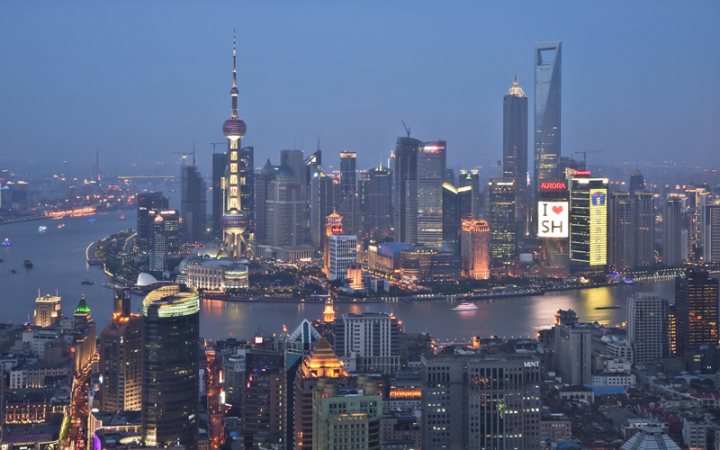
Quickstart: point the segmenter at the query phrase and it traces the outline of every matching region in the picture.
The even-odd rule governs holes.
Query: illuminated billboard
[[[602,188],[598,189],[589,189],[590,198],[589,231],[590,247],[589,262],[590,266],[606,265],[607,261],[607,189]]]
[[[538,232],[537,236],[543,238],[567,238],[569,234],[569,216],[568,212],[569,208],[567,201],[540,201],[538,204]]]

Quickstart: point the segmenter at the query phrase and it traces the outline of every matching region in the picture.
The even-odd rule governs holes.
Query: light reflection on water
[[[107,281],[98,267],[88,267],[84,260],[84,251],[89,242],[134,225],[134,213],[127,212],[127,221],[119,222],[116,214],[98,215],[98,220],[91,225],[86,218],[65,219],[66,229],[58,230],[55,221],[17,223],[0,226],[0,240],[9,237],[14,246],[0,250],[0,287],[1,322],[24,322],[31,314],[38,287],[44,292],[54,292],[57,288],[63,297],[63,312],[71,315],[81,292],[85,292],[94,317],[99,327],[104,327],[112,311],[112,292],[102,286]],[[534,337],[539,328],[552,326],[557,309],[574,309],[581,320],[613,325],[625,320],[625,299],[634,292],[649,291],[673,300],[673,282],[659,282],[598,288],[586,290],[553,292],[543,296],[519,297],[477,301],[478,311],[471,312],[451,311],[454,304],[447,301],[379,304],[335,304],[336,314],[365,311],[394,313],[411,332],[428,332],[441,339],[453,338],[466,339],[474,335],[523,336]],[[322,316],[323,305],[314,303],[266,304],[228,303],[216,300],[206,300],[202,302],[201,333],[207,338],[249,337],[259,332],[279,332],[284,324],[292,331],[304,317],[313,320]],[[28,272],[21,267],[23,259],[31,259],[36,267]],[[47,234],[37,235],[37,226],[44,223],[48,225]],[[94,286],[84,286],[79,283],[86,279],[94,281]],[[618,309],[595,309],[617,304]],[[13,267],[18,274],[10,274]]]

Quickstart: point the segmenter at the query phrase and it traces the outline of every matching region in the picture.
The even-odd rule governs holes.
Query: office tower
[[[253,145],[240,148],[239,154],[239,165],[238,169],[239,173],[239,177],[241,205],[241,209],[247,220],[250,225],[250,231],[254,234],[255,215],[254,217],[255,205],[254,200],[255,196],[254,192],[255,188],[254,150]]]
[[[149,257],[149,270],[155,272],[163,272],[165,269],[165,261],[168,254],[177,252],[179,249],[180,224],[179,213],[174,210],[163,210],[152,214],[154,218],[152,224]]]
[[[417,243],[418,219],[417,215],[418,207],[418,154],[422,144],[419,140],[408,137],[398,137],[394,154],[393,181],[393,210],[394,238],[395,242]]]
[[[474,217],[472,214],[472,198],[473,190],[472,185],[467,185],[458,187],[445,181],[443,184],[443,221],[442,225],[443,231],[443,250],[458,253],[460,252],[460,237],[461,223],[463,219]]]
[[[490,229],[488,224],[485,220],[479,219],[465,219],[462,221],[461,242],[462,268],[461,271],[462,276],[476,280],[487,279],[490,277]]]
[[[59,324],[61,317],[62,319],[61,301],[61,297],[47,294],[47,295],[36,297],[33,319],[33,325],[36,326],[46,328]]]
[[[333,213],[335,201],[335,181],[333,177],[329,176],[318,168],[312,175],[310,183],[310,228],[313,247],[317,250],[324,252],[326,241],[326,220],[329,214]]]
[[[246,368],[246,381],[242,406],[244,422],[244,430],[245,448],[251,448],[255,445],[276,444],[283,444],[286,439],[286,392],[284,358],[282,353],[267,350],[253,349],[248,351],[245,358]]]
[[[231,98],[231,116],[223,123],[223,133],[228,141],[227,158],[228,162],[223,180],[224,188],[224,208],[221,220],[223,231],[223,246],[229,257],[236,259],[252,253],[252,233],[247,233],[251,228],[250,220],[241,202],[246,193],[242,192],[242,187],[247,181],[248,174],[254,169],[246,166],[253,161],[248,161],[247,154],[240,151],[240,144],[246,132],[246,123],[239,118],[237,108],[238,97],[235,38],[233,38],[233,60]]]
[[[607,210],[608,178],[571,178],[570,195],[570,262],[577,270],[596,269],[601,268],[607,264]]]
[[[397,320],[394,316],[383,313],[365,313],[361,314],[344,314],[335,321],[335,338],[334,347],[336,354],[344,360],[349,371],[356,371],[362,373],[378,373],[389,374],[399,369],[400,365],[399,342],[401,327]]]
[[[617,270],[626,270],[635,267],[635,243],[634,239],[635,223],[635,203],[631,194],[624,192],[614,192],[609,196],[608,217],[608,264]]]
[[[678,356],[677,345],[677,311],[676,304],[668,305],[668,313],[667,317],[668,329],[668,343],[669,355],[674,356]]]
[[[656,219],[654,201],[654,194],[650,192],[637,192],[633,195],[634,207],[634,217],[635,221],[634,230],[634,245],[635,267],[646,267],[655,265],[655,223]]]
[[[356,386],[351,388],[345,387],[336,380],[329,378],[324,378],[319,381],[312,394],[313,408],[313,450],[333,449],[356,450],[381,450],[381,420],[383,415],[382,394],[377,387],[376,382],[365,378],[358,378]]]
[[[206,229],[206,185],[197,167],[195,166],[193,160],[193,165],[183,166],[181,169],[181,205],[180,212],[182,220],[182,225],[181,234],[184,242],[202,242]]]
[[[558,173],[558,164],[561,154],[561,71],[562,51],[560,42],[537,44],[535,50],[535,112],[534,116],[535,132],[535,184],[536,188],[541,181],[553,181],[563,174]]]
[[[308,244],[308,231],[306,227],[307,206],[304,194],[304,186],[297,182],[293,176],[290,168],[286,166],[281,166],[275,175],[275,179],[269,182],[266,203],[266,229],[265,236],[267,245],[275,247],[292,247]]]
[[[663,265],[668,266],[679,265],[682,261],[682,239],[683,221],[682,216],[683,212],[682,201],[680,197],[669,197],[664,205],[663,214]]]
[[[356,160],[357,156],[356,152],[344,151],[340,153],[341,186],[341,194],[343,199],[352,193],[356,193],[357,187]]]
[[[458,252],[448,252],[422,246],[413,245],[400,250],[400,258],[399,269],[402,279],[411,282],[434,282],[444,283],[456,281],[460,271],[460,256]]]
[[[705,345],[714,346],[718,344],[718,280],[710,277],[707,272],[699,269],[687,269],[684,277],[675,278],[675,300],[677,332],[676,338],[678,355],[685,356]]]
[[[634,194],[645,191],[645,182],[644,177],[640,171],[637,168],[631,175],[629,181],[629,193]]]
[[[590,384],[592,380],[591,372],[592,350],[591,324],[578,323],[576,314],[572,310],[566,311],[559,310],[556,316],[556,324],[554,328],[554,337],[555,367],[563,382],[572,385],[579,385]]]
[[[514,180],[491,179],[489,183],[488,202],[488,214],[491,238],[490,243],[491,266],[505,272],[511,272],[515,263],[516,247],[515,194]]]
[[[702,243],[703,234],[702,227],[704,222],[703,215],[707,203],[707,199],[710,194],[706,187],[700,186],[691,186],[685,189],[687,196],[687,204],[688,208],[687,212],[688,246],[688,251],[687,260],[692,261],[700,261],[703,255],[703,241]]]
[[[223,213],[223,198],[224,194],[223,189],[223,179],[228,162],[226,153],[212,153],[212,222],[213,236],[218,239],[222,238],[222,231],[221,220]]]
[[[720,204],[705,205],[705,211],[703,215],[704,224],[703,225],[703,258],[705,262],[717,263],[720,262]]]
[[[139,193],[136,200],[137,206],[137,235],[135,241],[135,245],[143,251],[149,251],[152,232],[152,226],[156,211],[164,210],[168,208],[169,204],[167,197],[163,196],[162,192],[153,192],[149,193]]]
[[[334,211],[326,217],[323,248],[323,271],[329,279],[330,275],[330,237],[334,235],[342,235],[344,231],[342,222],[343,218],[341,215]]]
[[[529,202],[528,191],[528,100],[516,77],[515,76],[512,86],[504,97],[503,118],[503,178],[513,180],[516,188],[515,209],[515,218],[519,225],[518,230],[524,236],[528,231],[528,206]]]
[[[484,207],[484,201],[483,194],[480,189],[479,172],[477,169],[468,170],[466,169],[462,169],[459,171],[458,186],[459,187],[471,186],[471,217],[476,218],[481,217]]]
[[[267,240],[267,221],[266,204],[270,182],[275,179],[275,169],[268,159],[259,173],[254,176],[255,185],[254,194],[254,204],[256,207],[254,212],[255,222],[255,244],[265,244]]]
[[[638,293],[629,297],[627,307],[627,339],[632,349],[633,364],[654,364],[669,356],[668,339],[668,299],[645,293]]]
[[[537,217],[535,221],[536,230],[540,243],[540,261],[542,273],[546,276],[560,277],[569,275],[569,193],[566,181],[545,181],[538,184],[537,197]]]
[[[92,317],[91,310],[87,304],[85,293],[81,293],[78,305],[76,307],[73,313],[73,328],[76,330],[80,330],[86,328],[89,324],[89,323],[93,322]]]
[[[167,285],[150,292],[143,301],[142,310],[143,343],[142,392],[142,434],[145,445],[163,447],[179,444],[190,450],[196,450],[198,446],[198,424],[197,420],[199,396],[199,300],[196,293],[182,291],[178,285]]]
[[[328,254],[328,278],[330,281],[339,280],[346,280],[348,268],[356,262],[357,256],[357,237],[354,235],[336,235],[334,234],[329,236],[328,245],[329,243]]]
[[[393,224],[392,193],[392,177],[390,169],[380,166],[372,168],[368,171],[368,179],[365,184],[366,188],[364,192],[365,195],[362,209],[364,214],[363,227],[365,236],[380,242],[391,236]]]
[[[313,448],[313,414],[312,393],[320,378],[347,378],[348,374],[340,360],[332,349],[326,338],[321,338],[308,356],[303,359],[300,365],[294,382],[293,397],[293,449],[298,450],[309,450]]]
[[[322,165],[322,152],[319,147],[319,140],[318,142],[318,147],[316,151],[311,154],[305,159],[304,164],[305,164],[306,180],[309,186],[310,183],[314,174],[319,171]]]
[[[280,165],[289,168],[289,173],[293,181],[304,186],[307,185],[305,159],[303,150],[297,149],[287,149],[281,151],[280,158]]]
[[[442,250],[442,185],[445,179],[446,165],[446,141],[436,141],[423,143],[417,154],[417,239],[415,243]]]
[[[138,314],[131,314],[131,294],[130,289],[117,288],[114,293],[114,310],[111,320],[102,332],[99,339],[100,371],[102,378],[100,389],[100,411],[109,413],[121,411],[140,411],[142,402],[142,352],[143,348],[142,327],[142,320]]]
[[[539,361],[532,357],[515,354],[485,354],[478,352],[465,351],[460,353],[421,357],[422,388],[422,448],[471,449],[538,449],[540,444],[539,428],[540,418],[540,391],[541,371]]]

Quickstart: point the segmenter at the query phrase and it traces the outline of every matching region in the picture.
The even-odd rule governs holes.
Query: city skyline
[[[173,151],[188,150],[196,141],[201,172],[209,173],[211,142],[222,141],[217,123],[226,117],[229,39],[233,28],[238,28],[239,56],[240,115],[248,121],[247,145],[255,146],[257,163],[287,147],[314,150],[319,136],[322,148],[331,154],[346,149],[358,152],[358,167],[369,167],[385,160],[397,136],[404,134],[399,120],[406,120],[417,139],[448,141],[448,166],[492,166],[502,159],[502,97],[515,74],[533,99],[533,49],[538,42],[563,41],[563,156],[574,156],[574,151],[603,150],[594,160],[637,162],[650,155],[673,160],[680,153],[693,163],[712,157],[719,132],[711,125],[720,108],[706,99],[720,96],[720,88],[713,81],[720,73],[720,62],[706,55],[718,54],[718,32],[711,25],[720,8],[708,2],[704,14],[669,3],[650,9],[640,5],[568,6],[546,12],[531,4],[494,8],[465,4],[447,10],[422,2],[409,13],[420,21],[432,17],[444,33],[428,33],[422,26],[400,35],[389,26],[409,6],[370,4],[363,8],[334,6],[304,14],[288,4],[273,6],[249,5],[239,12],[251,20],[233,20],[233,15],[202,11],[213,26],[204,34],[189,33],[187,27],[205,17],[193,15],[193,8],[183,5],[173,11],[174,22],[153,23],[165,11],[149,5],[140,18],[133,10],[90,7],[71,16],[70,10],[9,8],[16,20],[2,27],[4,33],[24,32],[24,45],[3,48],[11,63],[0,79],[16,87],[7,94],[0,118],[11,130],[0,143],[7,159],[18,153],[37,155],[38,162],[70,160],[78,165],[99,150],[104,165],[124,164],[119,152],[141,166],[156,161],[174,162]],[[51,152],[41,136],[31,131],[37,110],[54,118],[47,131],[55,137]],[[110,121],[123,131],[109,139],[101,128]],[[278,36],[266,31],[270,15],[283,31]],[[552,25],[538,25],[532,18],[553,14]],[[614,35],[599,41],[592,38],[612,25]],[[502,25],[514,20],[519,32],[509,36]],[[401,67],[419,64],[420,69],[405,77]],[[38,85],[47,87],[44,95],[28,96]],[[133,38],[121,38],[126,26],[133,24]],[[648,18],[647,26],[632,19],[640,12]],[[320,26],[307,28],[303,19],[317,19]],[[96,15],[116,20],[87,22]],[[667,30],[661,37],[653,35],[650,28]],[[50,17],[62,17],[62,29]],[[668,66],[666,56],[677,62]],[[528,129],[535,129],[530,116]]]

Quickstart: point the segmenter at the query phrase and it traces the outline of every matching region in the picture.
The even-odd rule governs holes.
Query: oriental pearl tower
[[[249,227],[248,220],[241,207],[239,153],[240,143],[246,132],[246,123],[238,117],[237,106],[238,95],[236,61],[236,49],[235,36],[233,36],[233,60],[231,98],[231,116],[223,123],[223,132],[228,141],[227,159],[228,163],[223,181],[224,197],[224,209],[221,221],[223,232],[223,244],[225,253],[232,259],[236,259],[252,255],[252,234],[246,232]]]

